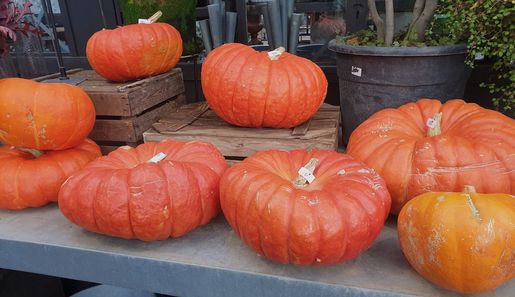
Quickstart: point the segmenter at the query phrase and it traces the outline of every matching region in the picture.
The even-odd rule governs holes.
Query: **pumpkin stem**
[[[297,186],[305,186],[308,181],[308,180],[305,176],[305,174],[312,175],[315,169],[319,159],[313,158],[310,161],[299,170],[299,174],[293,183]],[[312,182],[312,180],[308,182]]]
[[[34,158],[38,158],[44,155],[44,151],[39,150],[35,149],[31,149],[15,147],[13,146],[11,149],[20,151],[31,154]]]
[[[280,47],[272,51],[268,52],[268,54],[269,58],[273,61],[278,60],[280,57],[286,50],[284,47]]]
[[[439,112],[435,114],[433,118],[428,120],[428,127],[429,125],[428,133],[428,137],[431,137],[436,136],[441,134],[441,128],[442,112]]]
[[[149,18],[148,19],[148,20],[150,24],[154,23],[161,17],[163,13],[160,10],[158,11]]]
[[[476,193],[476,190],[474,186],[470,185],[465,185],[463,189],[463,192],[466,193]]]
[[[147,163],[156,163],[156,164],[163,160],[167,157],[167,155],[161,152],[157,154],[147,161]]]

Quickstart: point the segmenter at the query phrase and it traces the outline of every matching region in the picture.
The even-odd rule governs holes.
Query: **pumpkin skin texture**
[[[477,293],[492,290],[515,277],[514,263],[515,259],[515,235],[514,231],[515,219],[515,196],[506,194],[450,193],[429,192],[421,195],[409,201],[400,212],[398,219],[398,234],[402,250],[412,267],[427,280],[441,287],[462,293]]]
[[[70,149],[58,151],[49,151],[38,157],[28,152],[18,150],[8,146],[0,147],[0,208],[16,210],[32,207],[40,207],[50,202],[57,201],[58,193],[61,186],[67,178],[93,160],[101,155],[100,148],[92,141],[88,139],[76,147]]]
[[[439,100],[421,99],[414,103],[409,103],[396,109],[385,109],[374,114],[357,128],[351,135],[347,149],[348,154],[372,167],[385,179],[392,198],[392,213],[397,214],[406,202],[416,196],[426,192],[459,192],[465,184],[473,184],[480,193],[515,193],[515,121],[495,111],[482,108],[476,104],[467,103],[462,100],[451,100],[443,104]],[[440,124],[431,130],[426,123],[440,112],[442,116]]]
[[[259,52],[247,46],[241,44],[229,43],[214,49],[207,57],[202,67],[201,80],[203,92],[212,110],[225,121],[236,126],[251,127],[290,128],[298,125],[309,119],[319,109],[325,98],[327,91],[327,79],[321,69],[314,63],[306,59],[283,52],[277,60],[271,60],[266,52]]]
[[[164,73],[176,66],[182,54],[183,48],[182,40],[179,32],[172,26],[166,23],[155,23],[153,24],[136,24],[128,25],[111,30],[104,29],[93,34],[88,41],[86,48],[86,54],[90,65],[96,72],[108,80],[118,82],[129,81],[152,76]]]
[[[225,160],[218,150],[211,144],[200,142],[181,142],[166,140],[159,143],[145,143],[136,148],[122,147],[98,159],[73,176],[63,185],[59,195],[59,206],[63,214],[72,222],[90,231],[127,239],[138,239],[146,241],[163,240],[172,237],[179,237],[198,227],[207,223],[219,213],[219,179],[227,167]],[[147,162],[159,153],[165,153],[167,158],[157,163]]]
[[[228,222],[241,239],[255,251],[269,259],[285,264],[290,263],[300,265],[323,265],[341,262],[354,258],[369,247],[379,234],[388,215],[391,203],[390,197],[383,180],[371,169],[349,156],[330,151],[318,151],[310,152],[299,150],[289,152],[272,150],[259,152],[227,170],[220,183],[221,203],[223,212]],[[318,159],[318,164],[313,173],[316,178],[310,185],[296,185],[297,171],[312,158]]]
[[[14,78],[0,79],[0,141],[12,146],[42,150],[62,150],[72,148],[82,143],[91,131],[95,121],[95,108],[89,96],[80,88],[72,85],[59,83],[40,83],[26,79]]]

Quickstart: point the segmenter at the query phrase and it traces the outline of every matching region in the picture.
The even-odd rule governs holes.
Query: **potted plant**
[[[438,40],[426,37],[427,29],[434,17],[438,2],[437,0],[415,0],[413,7],[412,18],[407,29],[395,35],[394,28],[394,0],[385,0],[385,18],[383,19],[378,12],[375,0],[368,0],[370,15],[375,25],[376,31],[367,30],[361,31],[351,36],[335,39],[330,42],[329,48],[337,53],[337,66],[340,85],[340,102],[344,132],[344,143],[348,140],[351,132],[362,122],[377,111],[389,107],[397,107],[423,97],[445,100],[453,98],[462,98],[470,70],[464,63],[467,56],[467,48],[465,44],[455,44],[450,40]]]

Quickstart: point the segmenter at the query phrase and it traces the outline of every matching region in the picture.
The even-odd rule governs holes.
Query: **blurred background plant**
[[[31,4],[30,2],[26,1],[21,8],[15,5],[14,1],[6,0],[0,0],[0,55],[4,55],[9,52],[8,47],[9,49],[8,41],[16,42],[16,32],[20,32],[24,34],[31,32],[37,33],[38,29],[34,27],[31,23],[25,20],[25,16],[31,14],[30,8]]]

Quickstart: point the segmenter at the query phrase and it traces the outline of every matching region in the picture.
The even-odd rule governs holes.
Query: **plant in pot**
[[[452,98],[462,98],[470,71],[464,62],[467,56],[467,48],[465,44],[454,44],[452,40],[442,39],[440,44],[432,38],[426,38],[427,29],[433,19],[438,4],[438,0],[416,0],[413,5],[412,18],[407,29],[401,32],[394,33],[394,0],[385,0],[385,18],[381,17],[376,6],[376,0],[368,0],[369,11],[376,28],[375,32],[370,29],[358,32],[352,36],[338,37],[329,43],[329,48],[337,53],[337,67],[340,84],[340,102],[344,132],[343,139],[345,143],[355,128],[375,112],[388,107],[397,107],[420,98],[436,98],[445,101]]]

